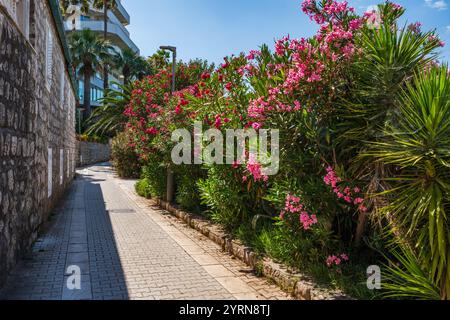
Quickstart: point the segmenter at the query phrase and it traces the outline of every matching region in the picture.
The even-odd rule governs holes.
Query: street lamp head
[[[176,52],[176,47],[172,46],[160,46],[161,51],[162,50],[165,50],[173,52]]]

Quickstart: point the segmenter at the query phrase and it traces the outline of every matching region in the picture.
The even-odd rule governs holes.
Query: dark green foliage
[[[127,133],[120,133],[117,137],[113,139],[112,146],[112,155],[114,168],[115,168],[118,175],[123,178],[135,178],[139,177],[140,172],[141,168],[141,163],[138,157],[133,148],[129,147],[129,139]]]
[[[145,165],[142,169],[142,173],[141,178],[147,183],[146,189],[148,193],[152,197],[156,198],[165,199],[166,195],[167,173],[164,167],[161,166],[157,156],[153,155],[147,160]]]
[[[201,178],[204,173],[198,166],[191,165],[187,166],[178,166],[176,169],[176,201],[182,208],[200,213],[202,209],[200,205],[201,201],[200,196],[200,191],[197,185],[197,181]]]

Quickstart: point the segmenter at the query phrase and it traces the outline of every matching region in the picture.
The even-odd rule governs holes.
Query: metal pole
[[[105,43],[107,41],[108,29],[108,0],[103,0],[104,12],[104,39]],[[106,96],[107,91],[109,87],[108,72],[108,63],[106,62],[104,62],[104,96]]]
[[[176,79],[175,75],[176,71],[176,64],[177,54],[176,47],[173,52],[173,57],[172,74],[172,96],[175,93],[176,89]]]
[[[167,170],[167,195],[166,195],[168,203],[172,203],[174,201],[175,185],[174,178],[174,174],[170,166]],[[176,75],[175,77],[176,69],[176,56],[177,58],[176,48],[173,48],[172,53],[173,57],[172,68],[172,80],[171,95],[175,94],[176,88]]]

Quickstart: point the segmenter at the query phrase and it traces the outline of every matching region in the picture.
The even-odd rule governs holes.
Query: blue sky
[[[165,44],[178,46],[179,57],[185,61],[194,58],[202,58],[215,63],[220,63],[224,56],[258,48],[263,42],[272,46],[274,39],[289,34],[293,37],[303,37],[312,35],[316,32],[317,28],[300,9],[301,0],[121,0],[131,16],[131,24],[128,28],[132,38],[141,50],[141,54],[146,56],[153,54],[159,46]],[[443,60],[450,61],[450,0],[397,0],[396,2],[407,8],[406,19],[410,22],[422,21],[424,30],[437,29],[438,33],[447,44],[442,50]],[[379,3],[383,0],[349,0],[350,4],[360,12],[365,12],[369,6]]]

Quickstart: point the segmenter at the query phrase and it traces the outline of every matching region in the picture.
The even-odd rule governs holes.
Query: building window
[[[48,148],[48,197],[49,199],[52,195],[53,187],[52,189],[53,177],[53,157],[52,148]]]
[[[35,17],[36,7],[35,0],[29,0],[30,2],[29,21],[29,40],[32,46],[35,46],[36,44],[36,21]]]
[[[60,167],[60,185],[63,185],[64,179],[64,150],[62,149],[60,149]]]
[[[64,108],[65,100],[65,67],[64,62],[61,66],[60,84],[60,102],[61,108]]]
[[[29,39],[30,31],[30,0],[0,0],[0,4],[4,6],[7,10],[10,15],[14,20],[21,31],[27,39]]]
[[[18,25],[24,35],[27,39],[29,39],[30,29],[30,0],[15,0],[16,4],[16,16]]]
[[[49,23],[47,21],[47,25],[46,46],[46,58],[45,62],[46,81],[47,89],[50,90],[52,82],[53,57],[53,43],[54,45],[53,35],[51,31]]]
[[[67,152],[67,178],[70,179],[70,175],[71,161],[71,157],[70,150],[65,151]]]

